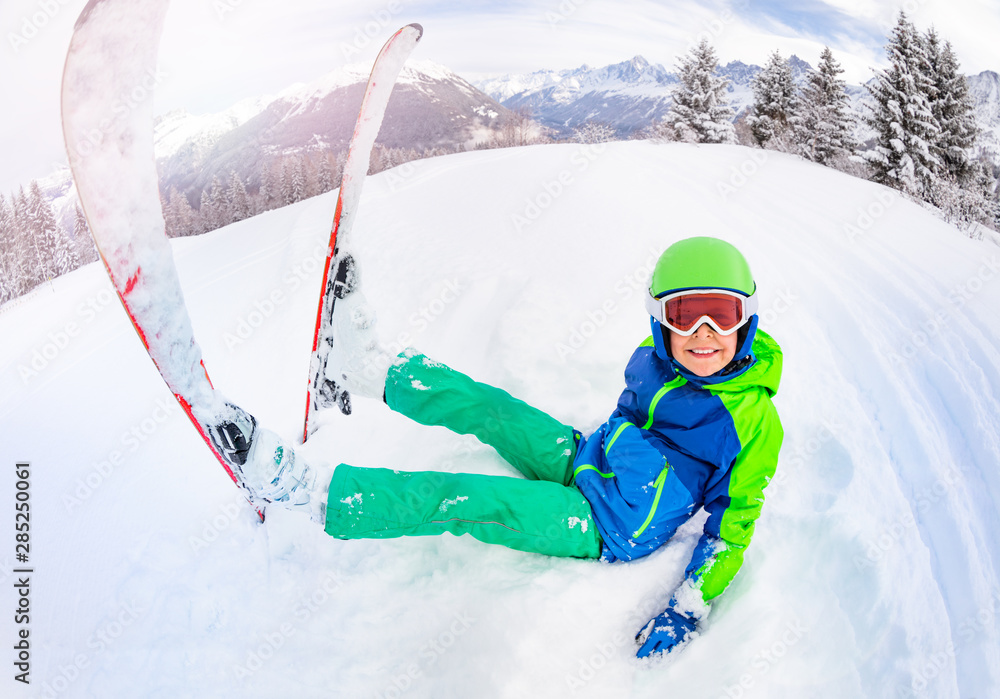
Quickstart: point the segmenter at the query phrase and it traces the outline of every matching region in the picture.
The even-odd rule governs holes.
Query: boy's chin
[[[704,361],[700,361],[696,359],[678,358],[678,362],[686,369],[693,374],[702,378],[710,376],[721,370],[726,365],[718,360]]]

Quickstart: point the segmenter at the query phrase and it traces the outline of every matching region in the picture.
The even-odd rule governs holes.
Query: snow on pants
[[[331,480],[325,528],[327,533],[340,539],[388,538],[442,534],[468,534],[481,541],[523,551],[564,557],[599,558],[602,544],[589,503],[572,483],[577,436],[573,429],[495,387],[478,382],[422,355],[407,353],[390,369],[386,384],[386,403],[393,409],[422,424],[444,426],[460,434],[471,434],[494,449],[527,478],[440,472],[410,472],[338,465]]]

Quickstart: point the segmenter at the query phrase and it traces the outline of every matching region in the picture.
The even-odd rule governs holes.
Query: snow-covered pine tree
[[[74,216],[73,235],[76,247],[81,264],[85,264],[99,260],[99,255],[89,228],[89,224],[80,203],[76,202],[74,205]]]
[[[176,188],[172,186],[165,196],[161,190],[160,194],[162,214],[163,214],[165,234],[168,238],[179,237],[178,228],[174,211],[174,204]]]
[[[973,164],[973,153],[979,130],[974,113],[974,105],[966,78],[959,71],[959,64],[949,41],[942,44],[936,32],[932,27],[926,34],[925,41],[930,71],[929,77],[934,83],[930,104],[931,109],[940,131],[931,149],[940,162],[940,174],[953,176],[960,185],[975,186],[976,173]]]
[[[682,57],[678,72],[680,83],[672,96],[672,103],[665,122],[677,140],[699,143],[735,143],[735,132],[733,124],[734,111],[728,102],[727,93],[728,80],[716,73],[718,64],[715,52],[705,38],[693,48],[687,57]]]
[[[291,177],[289,181],[290,189],[290,199],[289,203],[294,203],[306,199],[306,180],[304,164],[301,156],[296,155],[292,159]]]
[[[178,192],[176,200],[175,208],[178,224],[183,235],[188,236],[197,235],[199,232],[198,212],[191,205],[186,194]]]
[[[78,248],[74,241],[63,227],[57,225],[54,237],[54,258],[53,262],[54,266],[55,276],[60,276],[68,273],[80,267],[81,263]]]
[[[746,118],[755,141],[762,147],[769,145],[783,151],[790,144],[786,135],[790,130],[797,105],[797,91],[793,78],[791,66],[788,60],[781,58],[779,51],[773,51],[765,66],[752,81],[752,88],[754,95],[753,113]]]
[[[851,113],[849,99],[846,93],[846,83],[838,77],[844,70],[835,59],[829,47],[824,47],[817,70],[809,70],[799,97],[797,113],[793,125],[793,134],[799,153],[809,160],[827,165],[844,160],[858,147],[853,135],[854,119]]]
[[[311,155],[306,154],[303,161],[303,198],[310,198],[321,193],[319,182],[319,171],[317,159]]]
[[[270,160],[264,160],[261,167],[260,179],[261,183],[257,196],[258,202],[256,208],[258,213],[276,208],[281,205],[281,177],[282,173],[280,161]]]
[[[210,186],[202,191],[198,215],[200,223],[197,232],[202,233],[218,229],[229,223],[228,204],[223,186],[217,175],[213,175]]]
[[[79,258],[75,247],[66,232],[62,229],[57,221],[50,205],[37,182],[33,180],[29,186],[28,209],[29,223],[40,258],[39,271],[41,281],[50,280],[67,273],[79,267]]]
[[[212,202],[209,189],[204,189],[201,193],[199,204],[196,214],[195,236],[215,229],[214,222],[217,219]]]
[[[885,71],[876,71],[874,84],[865,85],[875,101],[864,121],[876,131],[876,146],[862,155],[872,167],[874,181],[885,184],[920,197],[926,197],[931,189],[939,162],[932,151],[940,130],[930,106],[930,95],[935,88],[928,77],[930,71],[924,42],[904,12],[900,10],[896,24],[885,50],[891,66]]]
[[[164,209],[164,217],[167,236],[171,238],[189,236],[200,232],[196,222],[197,215],[188,202],[187,197],[179,192],[175,187],[170,187]],[[206,204],[210,207],[210,203],[205,199]]]
[[[0,194],[0,305],[18,295],[19,281],[17,277],[17,266],[13,256],[14,252],[13,221],[13,212],[4,195]]]
[[[235,222],[245,220],[253,215],[250,200],[243,181],[234,170],[232,171],[226,196],[228,207],[228,216],[229,222]]]
[[[38,255],[29,223],[28,210],[28,198],[22,185],[16,194],[12,195],[11,201],[12,221],[12,256],[14,261],[15,277],[18,281],[17,296],[28,292],[39,283],[37,259]]]
[[[946,173],[935,179],[931,201],[942,213],[945,219],[975,237],[979,225],[995,228],[997,216],[995,194],[996,181],[985,164],[979,160],[974,160],[970,166],[970,173],[965,185],[960,184],[954,176]]]
[[[279,186],[280,190],[280,206],[286,206],[301,200],[304,195],[304,176],[300,156],[293,154],[285,156],[282,161]]]
[[[227,225],[231,222],[229,210],[229,201],[227,197],[225,186],[217,175],[213,175],[210,192],[210,196],[214,213],[216,218],[213,230]]]
[[[331,191],[338,186],[334,179],[335,162],[333,154],[325,151],[319,163],[318,174],[318,187],[320,193],[325,193]]]
[[[29,186],[27,215],[30,232],[36,252],[36,277],[39,283],[50,280],[59,275],[59,262],[56,257],[59,250],[59,231],[51,208],[46,201],[36,180],[32,180]]]

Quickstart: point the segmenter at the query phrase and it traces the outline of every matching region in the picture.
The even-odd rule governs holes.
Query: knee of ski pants
[[[474,435],[482,442],[494,448],[508,462],[530,479],[554,481],[567,486],[572,482],[573,462],[581,437],[579,432],[501,389],[472,379],[413,350],[406,350],[390,370],[386,386],[386,403],[392,409],[421,424],[443,426],[457,433]]]

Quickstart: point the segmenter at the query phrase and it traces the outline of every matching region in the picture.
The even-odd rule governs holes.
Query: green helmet
[[[649,290],[652,296],[657,297],[669,292],[692,288],[713,288],[737,291],[749,297],[755,291],[755,285],[749,265],[741,253],[732,245],[719,239],[710,237],[691,237],[673,244],[662,253],[653,271]]]

